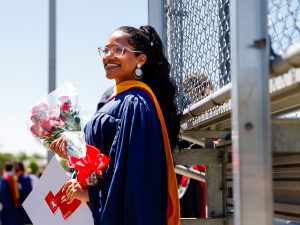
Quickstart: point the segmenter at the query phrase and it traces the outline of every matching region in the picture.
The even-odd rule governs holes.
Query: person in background
[[[32,190],[32,181],[28,174],[26,173],[25,172],[24,166],[22,162],[16,162],[14,166],[16,177],[17,175],[19,192],[20,193],[19,198],[19,203],[20,207],[17,210],[17,215],[18,213],[17,219],[18,225],[32,224],[31,220],[30,219],[24,209],[22,205],[22,204]]]
[[[1,220],[1,225],[18,225],[17,222],[17,210],[18,210],[20,206],[19,199],[19,192],[18,188],[17,179],[14,173],[13,163],[6,163],[4,167],[3,177],[1,177],[0,188],[0,200],[2,205]]]
[[[95,225],[180,225],[180,212],[177,183],[171,151],[176,144],[179,130],[179,122],[174,101],[176,89],[170,78],[170,65],[163,53],[162,41],[152,26],[143,26],[138,29],[133,27],[125,26],[117,29],[109,36],[105,46],[98,49],[103,61],[107,79],[115,79],[116,85],[111,94],[109,89],[106,94],[110,94],[109,101],[100,102],[99,109],[94,116],[87,124],[85,128],[85,137],[87,144],[94,146],[110,157],[109,165],[103,175],[104,181],[96,186],[82,187],[78,181],[74,179],[69,180],[65,185],[66,194],[65,198],[69,203],[75,198],[90,202]],[[63,136],[51,143],[51,149],[62,157],[66,158],[65,141]]]
[[[37,183],[39,179],[39,177],[35,174],[33,173],[31,168],[29,167],[27,167],[25,172],[27,173],[31,180],[32,188],[34,188],[34,187]]]

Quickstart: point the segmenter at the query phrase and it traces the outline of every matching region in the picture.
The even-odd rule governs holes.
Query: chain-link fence
[[[269,0],[268,5],[268,12],[269,10],[268,19],[269,34],[271,38],[271,45],[275,53],[281,55],[286,52],[288,48],[300,40],[300,0]]]
[[[180,111],[209,94],[210,92],[219,88],[230,82],[230,68],[229,21],[229,0],[213,1],[208,1],[202,0],[198,1],[190,0],[184,0],[174,1],[168,0],[165,6],[167,24],[168,56],[172,66],[171,75],[175,78],[179,91],[178,106]]]
[[[171,71],[171,75],[175,80],[178,90],[178,108],[180,112],[198,102],[206,96],[231,82],[230,60],[230,23],[229,0],[216,0],[212,1],[200,0],[165,0],[165,12],[167,35],[167,52],[169,60],[172,66]],[[300,0],[269,0],[268,5],[268,21],[269,35],[271,42],[271,57],[279,56],[285,53],[288,48],[300,40]],[[283,77],[281,82],[286,82]]]
[[[289,48],[300,41],[300,0],[269,0],[268,5],[268,23],[269,33],[271,41],[271,57],[279,57],[285,54]],[[293,86],[300,82],[300,74],[299,69],[292,69],[288,73],[275,78],[270,79],[270,92],[273,93]],[[300,118],[298,110],[294,112],[289,112],[288,114],[284,114],[280,115],[280,118]]]

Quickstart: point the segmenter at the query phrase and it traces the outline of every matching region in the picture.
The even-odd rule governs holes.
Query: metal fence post
[[[148,0],[148,24],[154,27],[160,36],[164,44],[166,43],[166,36],[164,14],[164,0]]]
[[[233,142],[232,153],[233,151],[232,161],[234,184],[234,209],[235,207],[234,222],[235,225],[251,225],[255,224],[266,225],[272,225],[272,178],[271,173],[272,167],[271,163],[269,98],[268,87],[269,62],[268,49],[267,26],[267,1],[255,0],[233,0],[231,3],[231,27],[232,77],[232,138]]]
[[[49,0],[49,62],[48,67],[49,71],[48,72],[48,91],[49,93],[56,89],[56,84],[56,0]],[[54,153],[48,150],[47,155],[47,157],[48,163],[54,155]]]

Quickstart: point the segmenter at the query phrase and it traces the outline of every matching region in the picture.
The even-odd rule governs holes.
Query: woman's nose
[[[113,57],[114,55],[113,51],[110,49],[104,56],[103,58]]]

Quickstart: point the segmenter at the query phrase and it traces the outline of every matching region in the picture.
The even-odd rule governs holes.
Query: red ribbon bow
[[[67,166],[71,168],[75,168],[77,171],[77,178],[80,184],[84,186],[86,186],[87,185],[86,180],[92,172],[94,172],[99,175],[102,175],[102,171],[106,168],[110,160],[110,159],[107,155],[102,154],[100,150],[92,146],[88,145],[86,145],[86,154],[84,157],[78,158],[70,155],[67,164]]]

